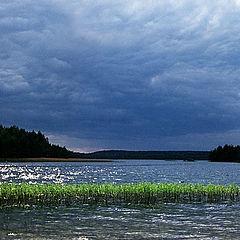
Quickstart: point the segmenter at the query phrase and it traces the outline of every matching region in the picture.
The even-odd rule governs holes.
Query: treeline
[[[57,158],[74,158],[97,159],[154,159],[177,160],[207,160],[219,162],[240,162],[240,145],[235,146],[231,145],[219,146],[210,152],[208,151],[135,151],[113,150],[100,151],[91,153],[78,153],[70,151],[63,147],[49,143],[49,141],[39,130],[38,132],[32,131],[31,132],[21,129],[16,126],[6,127],[0,125],[0,159],[13,158],[32,158],[36,157]]]
[[[82,158],[97,159],[144,159],[175,160],[208,160],[209,158],[209,152],[207,151],[135,151],[113,150],[104,150],[106,151],[101,151],[90,153],[83,154],[83,153],[76,154],[80,157]]]
[[[47,157],[62,158],[73,157],[74,153],[68,150],[64,147],[60,147],[59,145],[50,144],[48,140],[40,131],[36,132],[35,131],[29,132],[19,128],[17,126],[5,127],[0,124],[0,158],[21,158],[21,157],[25,158],[32,157]]]
[[[223,146],[219,146],[213,150],[209,153],[209,157],[210,161],[219,162],[240,162],[240,147],[238,144],[237,146],[229,145],[228,146],[227,144],[222,147]]]

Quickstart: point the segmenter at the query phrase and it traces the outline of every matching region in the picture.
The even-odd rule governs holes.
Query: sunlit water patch
[[[102,239],[222,239],[240,239],[240,204],[218,204],[162,204],[152,206],[126,205],[103,206],[99,205],[80,205],[74,208],[59,207],[32,209],[11,208],[0,210],[0,239],[71,239],[79,240]],[[0,182],[9,182],[48,183],[98,183],[109,182],[113,183],[166,182],[177,182],[181,181],[187,183],[240,184],[240,164],[232,163],[212,163],[204,161],[191,162],[175,161],[141,160],[126,160],[114,162],[102,163],[55,163],[0,163]]]
[[[94,162],[90,163],[61,163],[0,163],[0,181],[9,182],[48,183],[101,183],[106,182],[123,183],[127,183],[131,182],[136,183],[144,181],[156,183],[157,182],[177,182],[182,181],[190,183],[199,183],[206,184],[210,183],[219,184],[229,184],[231,183],[240,184],[240,164],[232,163],[212,163],[204,161],[191,162],[175,161],[147,160],[122,160],[113,162],[103,163]]]

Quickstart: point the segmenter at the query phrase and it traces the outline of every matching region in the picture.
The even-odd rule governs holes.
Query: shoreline
[[[37,158],[2,158],[1,157],[0,162],[113,162],[113,160],[109,159],[94,159],[76,158],[50,158],[41,157]]]
[[[178,161],[191,162],[202,161],[206,161],[214,163],[240,163],[240,161],[214,161],[199,159],[195,160],[181,159],[140,159],[132,158],[134,159],[128,158],[124,159],[126,158],[120,159],[122,158],[116,159],[108,159],[88,158],[55,158],[39,157],[27,158],[21,157],[23,158],[0,158],[0,163],[9,162],[114,162],[118,160],[155,160],[174,161]]]

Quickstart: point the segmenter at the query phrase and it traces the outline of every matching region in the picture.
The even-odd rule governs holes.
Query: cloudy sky
[[[209,150],[221,144],[240,144],[240,0],[147,0],[38,0],[0,0],[0,123],[6,126],[15,125],[28,130],[40,130],[53,142],[77,151],[92,151],[105,149],[152,150]]]

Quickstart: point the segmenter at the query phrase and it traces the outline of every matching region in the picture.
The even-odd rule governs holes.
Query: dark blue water
[[[12,208],[0,210],[0,239],[88,239],[240,239],[240,203],[193,204],[167,203],[152,206],[136,205],[92,205],[82,205],[72,208],[67,207],[30,209]],[[201,183],[228,184],[233,183],[240,184],[240,164],[228,163],[213,163],[202,161],[195,162],[146,160],[129,160],[104,163],[0,163],[0,182],[60,183],[107,182],[123,183],[147,181],[152,182],[174,182],[183,181],[191,183]]]

